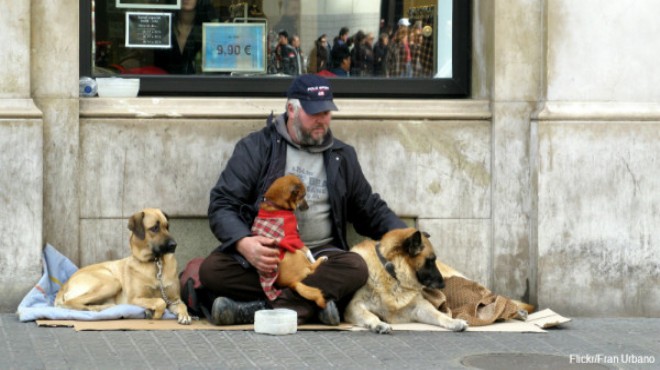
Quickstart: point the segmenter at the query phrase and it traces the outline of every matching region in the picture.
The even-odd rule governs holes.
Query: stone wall
[[[173,232],[184,225],[197,231],[193,234],[182,230],[184,236],[178,240],[184,256],[205,255],[218,245],[207,226],[206,215],[210,191],[239,139],[252,131],[260,129],[271,111],[283,111],[283,99],[242,100],[222,99],[136,99],[82,99],[80,133],[80,188],[81,240],[80,261],[82,265],[127,255],[127,217],[144,207],[160,207],[173,217]],[[443,258],[488,284],[487,268],[490,256],[487,252],[491,232],[486,221],[490,214],[490,129],[488,104],[482,101],[447,101],[440,105],[426,101],[407,101],[405,107],[396,101],[363,100],[359,102],[335,99],[341,110],[334,115],[332,127],[335,136],[355,145],[366,176],[398,215],[417,221],[420,227],[430,232]],[[468,262],[462,257],[473,248],[478,250],[478,263]]]
[[[544,110],[538,120],[538,160],[536,170],[538,181],[538,286],[540,304],[556,306],[571,315],[602,316],[636,315],[657,317],[660,313],[660,253],[658,249],[658,226],[660,222],[660,124],[658,110],[653,121],[634,121],[628,116],[611,117],[611,121],[604,122],[594,117],[586,117],[578,122],[576,116],[560,118],[556,109],[552,114]]]
[[[654,72],[660,52],[660,40],[656,37],[658,28],[653,16],[660,11],[660,3],[651,0],[615,2],[555,0],[546,2],[544,21],[546,32],[544,105],[532,120],[532,157],[537,209],[534,245],[538,254],[538,300],[540,305],[555,307],[570,315],[607,316],[660,316],[660,311],[660,228],[660,131],[660,75]]]

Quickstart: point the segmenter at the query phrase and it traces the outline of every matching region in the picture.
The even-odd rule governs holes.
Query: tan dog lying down
[[[178,243],[170,236],[168,218],[160,209],[147,208],[133,215],[129,220],[128,227],[132,232],[129,240],[131,255],[123,259],[98,263],[84,267],[75,272],[59,291],[55,300],[55,306],[81,310],[99,311],[117,304],[131,304],[143,307],[147,310],[147,315],[157,319],[162,317],[166,308],[176,314],[180,324],[190,324],[191,320],[186,305],[180,300],[180,287],[177,275],[177,263],[173,253]]]
[[[439,326],[455,331],[465,330],[469,324],[484,325],[485,321],[474,320],[471,314],[478,318],[480,312],[467,310],[456,317],[447,307],[447,303],[454,303],[447,299],[441,289],[445,288],[445,282],[450,281],[452,288],[467,286],[472,290],[475,285],[477,297],[472,296],[469,300],[476,300],[474,308],[494,297],[504,299],[505,307],[494,317],[490,317],[490,324],[497,319],[504,319],[527,316],[525,309],[532,312],[533,306],[509,300],[503,297],[493,295],[488,290],[465,278],[454,269],[437,260],[427,234],[413,228],[394,230],[386,233],[379,242],[367,240],[355,246],[351,250],[361,255],[368,265],[369,275],[367,283],[355,293],[345,312],[345,317],[347,321],[367,328],[376,333],[389,333],[392,329],[389,324],[398,323],[418,322]]]
[[[368,282],[355,293],[345,312],[345,317],[347,321],[367,328],[376,333],[391,333],[391,323],[419,322],[438,326],[455,331],[464,331],[468,325],[464,320],[457,320],[441,312],[423,296],[424,288],[440,289],[444,286],[443,278],[436,264],[436,257],[432,246],[428,240],[427,235],[413,228],[391,230],[378,242],[367,240],[353,247],[351,251],[360,254],[366,261],[369,272]]]

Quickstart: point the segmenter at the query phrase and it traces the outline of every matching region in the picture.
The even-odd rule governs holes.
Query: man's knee
[[[213,274],[213,264],[210,260],[209,256],[207,256],[200,265],[199,270],[199,278],[202,285],[207,286],[216,280],[212,276]]]
[[[353,252],[348,252],[346,255],[347,266],[348,264],[351,272],[352,281],[356,284],[357,288],[356,289],[360,287],[366,283],[369,275],[368,271],[368,267],[366,263],[362,257],[358,254]]]
[[[229,280],[230,267],[224,254],[220,252],[215,252],[208,255],[200,265],[199,272],[199,278],[202,285],[215,292],[220,292],[223,283]]]

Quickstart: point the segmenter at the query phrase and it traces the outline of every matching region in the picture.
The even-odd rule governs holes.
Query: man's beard
[[[325,135],[318,139],[314,139],[310,133],[303,131],[302,124],[299,111],[297,111],[293,118],[293,127],[297,138],[301,146],[318,146],[323,144],[327,135],[327,130]]]

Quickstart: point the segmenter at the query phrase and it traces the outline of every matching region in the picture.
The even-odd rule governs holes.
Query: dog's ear
[[[289,201],[295,204],[297,201],[301,191],[301,185],[299,184],[293,184],[291,187],[290,193],[290,197]]]
[[[298,208],[299,197],[300,197],[303,190],[303,185],[301,183],[295,182],[288,187],[288,191],[284,194],[282,199],[286,199],[287,205],[287,209],[293,210]]]
[[[429,233],[427,232],[422,232],[422,235],[428,239],[431,237]]]
[[[144,212],[138,212],[129,218],[128,229],[137,237],[142,240],[145,238],[145,231],[143,221],[145,214]]]
[[[421,232],[417,230],[409,237],[404,240],[402,244],[403,249],[411,256],[414,257],[418,255],[424,248]]]

